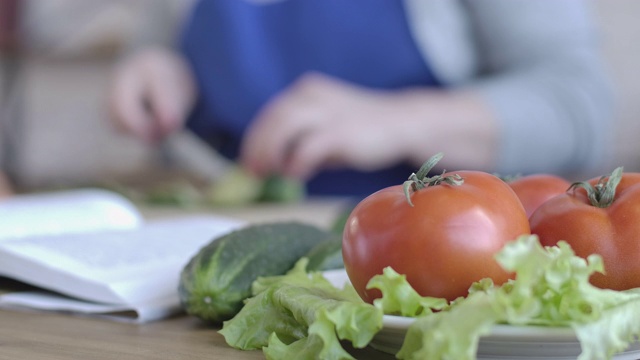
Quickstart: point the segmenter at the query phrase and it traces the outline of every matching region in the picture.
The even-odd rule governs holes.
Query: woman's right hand
[[[155,47],[141,51],[126,59],[116,67],[109,93],[109,109],[111,117],[117,127],[124,132],[129,133],[149,143],[155,143],[163,139],[168,135],[183,126],[186,118],[195,100],[195,82],[186,62],[181,56],[167,49]]]

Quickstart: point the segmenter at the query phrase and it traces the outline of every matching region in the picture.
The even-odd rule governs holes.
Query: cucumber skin
[[[332,234],[325,240],[314,247],[304,256],[308,258],[307,270],[308,272],[317,271],[323,271],[344,268],[344,265],[342,253],[342,234]]]
[[[260,276],[282,275],[292,268],[295,263],[315,246],[329,237],[330,233],[314,226],[295,222],[276,223],[252,225],[229,233],[213,240],[195,255],[182,270],[178,292],[182,308],[189,314],[211,323],[219,323],[233,317],[242,307],[245,299],[251,296],[251,285]]]

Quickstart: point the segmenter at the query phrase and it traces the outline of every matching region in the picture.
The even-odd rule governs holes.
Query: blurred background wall
[[[180,16],[191,0],[0,0],[0,8],[12,2],[20,8],[20,48],[19,55],[4,49],[0,77],[0,132],[6,135],[0,138],[0,155],[24,188],[80,183],[144,172],[162,166],[162,159],[157,148],[150,147],[116,133],[107,120],[106,97],[110,71],[115,63],[130,50],[145,43],[172,42]],[[614,150],[614,166],[624,165],[627,170],[640,170],[640,142],[635,137],[640,131],[640,72],[635,69],[640,62],[640,23],[636,20],[640,12],[640,0],[595,0],[593,9],[601,24],[603,48],[618,96],[616,123],[617,140]]]
[[[595,10],[601,25],[603,53],[610,67],[610,71],[617,95],[616,133],[617,137],[614,148],[614,166],[624,165],[626,171],[640,171],[640,140],[638,136],[640,132],[640,72],[636,69],[640,61],[640,23],[638,19],[640,15],[640,1],[632,0],[595,0]]]
[[[83,183],[152,170],[159,165],[158,149],[144,145],[133,139],[117,133],[108,120],[106,95],[113,66],[132,49],[150,43],[168,43],[173,40],[179,16],[186,1],[169,0],[0,0],[0,11],[18,13],[18,46],[5,47],[2,60],[0,106],[0,143],[6,168],[22,187],[31,188]]]

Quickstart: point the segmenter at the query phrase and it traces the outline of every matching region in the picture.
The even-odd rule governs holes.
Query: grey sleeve
[[[587,2],[576,0],[533,1],[529,0],[470,0],[465,2],[479,56],[479,77],[470,84],[484,96],[498,117],[499,125],[502,132],[497,171],[503,174],[546,172],[565,174],[600,174],[608,160],[613,134],[613,99],[612,88],[600,52],[598,35]]]

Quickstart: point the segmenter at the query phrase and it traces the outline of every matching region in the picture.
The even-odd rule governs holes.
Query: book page
[[[28,194],[11,197],[0,201],[0,242],[7,239],[41,235],[49,235],[84,232],[105,229],[129,229],[138,227],[143,223],[143,217],[131,202],[119,194],[105,190],[97,189],[80,189],[74,190]]]
[[[48,311],[68,313],[97,317],[123,322],[144,323],[162,319],[181,312],[177,295],[166,298],[155,299],[144,304],[120,305],[105,304],[82,301],[46,291],[25,291],[0,295],[0,307],[7,309],[13,309],[29,311]]]
[[[175,295],[181,270],[188,261],[202,247],[219,236],[243,225],[241,221],[213,216],[191,216],[180,218],[150,222],[136,229],[35,237],[0,242],[0,274],[30,284],[70,296],[91,301],[115,304],[133,304]]]

